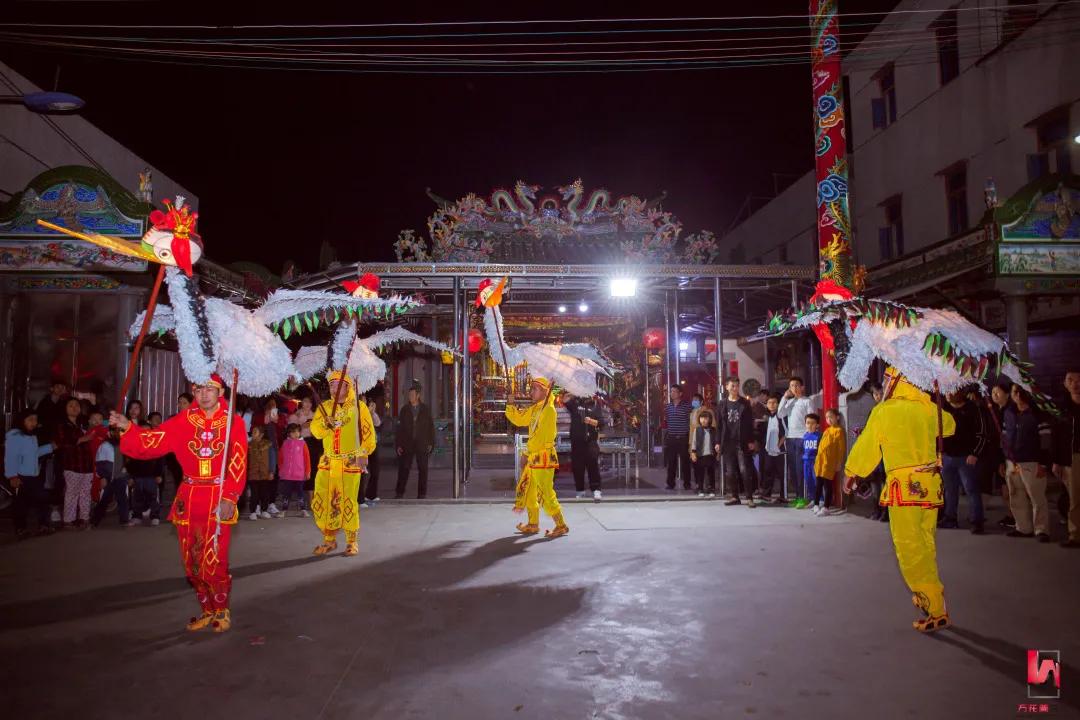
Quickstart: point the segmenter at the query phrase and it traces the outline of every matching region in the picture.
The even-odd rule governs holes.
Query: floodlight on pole
[[[22,104],[31,111],[40,114],[58,114],[75,112],[84,107],[85,101],[78,97],[67,93],[55,92],[37,92],[20,95],[12,95],[0,96],[0,104]]]
[[[609,292],[611,297],[616,297],[627,298],[636,296],[637,282],[636,278],[626,277],[615,277],[610,280]]]
[[[689,343],[686,341],[680,341],[679,344],[679,349],[682,351],[687,351],[689,348]]]

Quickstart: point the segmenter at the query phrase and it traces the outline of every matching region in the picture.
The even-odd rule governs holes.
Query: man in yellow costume
[[[955,421],[950,413],[942,413],[930,395],[914,386],[896,368],[888,367],[885,376],[885,399],[873,408],[865,427],[852,447],[845,466],[846,476],[845,491],[850,493],[856,479],[869,477],[882,461],[886,474],[886,482],[878,503],[889,508],[890,528],[901,573],[912,593],[913,603],[925,616],[913,622],[913,627],[920,632],[928,633],[948,627],[950,623],[937,567],[935,537],[938,509],[944,504],[937,437],[951,436],[955,431]]]
[[[516,489],[514,513],[527,512],[527,522],[517,524],[517,530],[525,536],[539,533],[539,512],[541,504],[545,512],[555,521],[555,527],[545,533],[545,537],[554,538],[568,534],[569,529],[565,522],[553,485],[555,471],[560,463],[555,450],[556,428],[556,414],[550,380],[538,377],[532,379],[530,390],[532,405],[522,408],[507,404],[505,414],[509,421],[516,426],[528,428],[527,453],[525,467]]]
[[[365,403],[358,403],[353,380],[341,370],[328,375],[330,399],[321,403],[310,425],[312,435],[323,442],[323,454],[318,465],[312,509],[316,525],[323,532],[323,543],[315,548],[314,555],[324,555],[337,549],[337,532],[344,529],[346,544],[345,556],[355,556],[358,552],[357,536],[359,527],[359,518],[357,501],[362,475],[367,466],[368,457],[376,449],[376,437],[372,418]]]

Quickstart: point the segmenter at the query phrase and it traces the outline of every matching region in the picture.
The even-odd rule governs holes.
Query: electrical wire
[[[180,56],[251,59],[307,59],[341,58],[418,60],[425,58],[446,58],[451,61],[488,57],[510,58],[519,57],[535,57],[547,55],[570,56],[624,54],[636,53],[641,60],[643,54],[656,54],[722,52],[740,52],[754,50],[794,50],[794,56],[812,52],[805,41],[796,44],[776,43],[719,48],[670,48],[639,50],[569,51],[554,51],[511,53],[361,53],[326,52],[304,53],[272,51],[268,52],[239,52],[228,50],[183,50],[168,48],[127,48],[95,43],[77,43],[36,40],[29,41],[13,38],[14,42],[86,49],[97,48],[119,52],[172,54]],[[967,39],[968,34],[961,30],[951,33],[932,33],[922,32],[910,39],[901,37],[871,38],[841,42],[839,48],[848,50],[926,44],[940,45],[944,41]],[[708,56],[703,59],[726,59],[733,56]],[[748,55],[755,58],[761,55]],[[785,53],[773,53],[778,56]]]
[[[796,20],[809,21],[814,17],[807,14],[775,15],[713,16],[630,18],[539,19],[436,21],[408,22],[308,24],[264,24],[208,25],[162,24],[146,25],[38,23],[0,23],[0,27],[69,28],[113,29],[118,30],[146,29],[163,30],[215,30],[226,29],[235,30],[288,29],[364,28],[433,27],[479,27],[503,25],[512,26],[535,25],[596,24],[686,22],[739,22],[773,20]],[[975,7],[944,7],[843,13],[839,17],[873,17],[886,18],[910,15],[942,14],[946,12],[984,12],[987,8]],[[1039,9],[1040,3],[1035,1],[1028,3],[1010,3],[1006,10]],[[1058,0],[1057,5],[1080,5],[1080,0]]]
[[[319,65],[368,66],[383,67],[387,66],[453,68],[601,67],[616,68],[626,66],[685,66],[727,64],[732,66],[804,63],[812,56],[812,51],[804,46],[789,46],[797,49],[788,52],[723,54],[685,59],[681,58],[663,59],[644,57],[617,60],[601,59],[549,60],[508,60],[474,59],[468,56],[431,58],[405,55],[366,55],[359,59],[312,58],[289,55],[246,54],[141,48],[139,54],[156,54],[194,65],[206,64],[197,61],[203,59],[235,61],[231,64],[216,64],[217,67],[253,67],[252,62],[274,62],[283,67],[296,66],[300,69],[316,69]],[[908,42],[900,43],[906,50],[898,58],[893,51],[883,55],[882,48],[894,49],[895,44],[886,43],[880,46],[870,46],[875,52],[859,52],[856,62],[844,62],[847,69],[857,69],[860,64],[875,62],[880,58],[937,61],[938,46],[919,48]],[[1079,29],[1059,28],[1026,40],[1021,38],[1009,44],[1014,49],[1058,45],[1047,41],[1051,38],[1069,40],[1075,38]],[[128,48],[116,48],[108,46],[62,43],[55,46],[103,52],[105,57],[114,57],[113,53],[129,52]],[[977,48],[973,51],[957,52],[962,57],[982,56],[985,52]],[[316,67],[300,67],[298,63],[310,63]],[[866,42],[855,47],[863,48]],[[765,49],[770,46],[756,46]]]

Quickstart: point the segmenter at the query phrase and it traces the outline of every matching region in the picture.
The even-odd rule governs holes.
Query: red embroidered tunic
[[[175,455],[188,481],[195,484],[216,484],[221,477],[222,464],[225,460],[225,437],[227,421],[227,406],[222,402],[214,413],[208,416],[195,405],[164,422],[156,429],[136,427],[133,423],[121,436],[120,451],[126,456],[138,459],[155,459],[171,452]],[[222,489],[222,497],[236,503],[245,486],[247,455],[247,432],[243,420],[234,414],[229,445],[228,464]]]

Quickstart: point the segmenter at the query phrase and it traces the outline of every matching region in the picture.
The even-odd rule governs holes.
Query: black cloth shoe
[[[945,518],[938,522],[938,529],[957,529],[959,526],[957,520]]]
[[[1007,516],[999,520],[998,524],[1005,528],[1015,528],[1015,519],[1011,516]]]
[[[1025,533],[1018,530],[1014,528],[1006,533],[1006,536],[1011,537],[1018,537],[1029,538],[1034,537],[1034,533]]]
[[[724,501],[724,506],[729,506],[740,505],[741,501],[739,497],[734,497]]]
[[[1036,536],[1038,542],[1043,543],[1048,543],[1052,540],[1049,535],[1045,533],[1038,533]]]
[[[970,532],[974,535],[980,535],[984,534],[984,530],[983,523],[975,523],[972,527]]]

